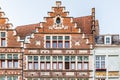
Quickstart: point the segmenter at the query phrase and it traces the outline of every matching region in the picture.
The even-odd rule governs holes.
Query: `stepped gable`
[[[16,27],[17,35],[20,36],[21,39],[23,39],[28,35],[29,35],[34,32],[35,32],[35,28],[38,27],[39,27],[39,23],[35,23],[37,24],[31,24],[27,25],[19,26]]]
[[[92,16],[81,16],[83,17],[78,17],[73,19],[73,21],[77,23],[77,25],[81,28],[83,32],[87,34],[91,34],[91,30],[92,22]]]

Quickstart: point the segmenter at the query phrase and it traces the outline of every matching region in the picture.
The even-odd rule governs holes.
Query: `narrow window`
[[[59,24],[61,23],[59,16],[56,20],[56,23]]]

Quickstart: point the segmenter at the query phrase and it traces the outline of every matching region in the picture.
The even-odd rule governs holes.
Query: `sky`
[[[84,16],[91,15],[91,9],[95,7],[96,19],[100,21],[99,22],[100,34],[120,34],[120,8],[120,0],[58,0],[61,1],[62,3],[62,5],[66,7],[66,11],[68,11],[70,12],[69,16],[74,17],[79,17]],[[44,17],[47,17],[47,12],[52,11],[51,7],[56,5],[55,4],[55,3],[57,0],[0,0],[0,6],[3,12],[4,11],[6,15],[9,19],[9,22],[13,24],[14,27],[22,25],[32,24],[40,22],[44,22]]]

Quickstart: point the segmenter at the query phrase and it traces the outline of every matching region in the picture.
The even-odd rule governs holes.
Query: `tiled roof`
[[[32,24],[28,25],[18,26],[16,27],[17,35],[19,35],[22,40],[23,38],[24,40],[25,36],[29,35],[33,32],[34,32],[36,27],[39,27],[39,23],[35,23],[37,24]]]
[[[84,16],[82,17],[78,17],[73,19],[73,21],[77,23],[78,27],[79,27],[83,30],[81,31],[87,34],[91,34],[91,30],[92,22],[92,16]]]

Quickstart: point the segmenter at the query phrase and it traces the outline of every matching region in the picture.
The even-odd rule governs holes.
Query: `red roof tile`
[[[29,35],[33,32],[34,32],[36,27],[39,27],[39,23],[35,23],[37,24],[32,24],[28,25],[18,26],[16,27],[17,35],[20,36],[21,39],[24,39],[25,37],[25,36]]]
[[[83,30],[81,31],[87,34],[91,34],[91,30],[92,22],[92,16],[84,16],[82,17],[78,17],[73,19],[73,21],[77,23],[78,27],[79,27]]]

